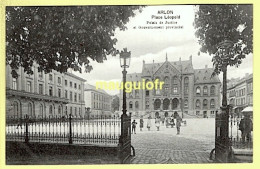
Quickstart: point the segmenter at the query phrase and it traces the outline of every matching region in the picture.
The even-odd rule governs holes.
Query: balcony
[[[18,96],[24,98],[30,98],[38,100],[42,100],[49,101],[59,102],[65,104],[67,104],[69,101],[69,99],[56,97],[55,96],[43,95],[35,93],[28,92],[15,90],[9,89],[7,89],[6,92],[6,97],[14,96]]]

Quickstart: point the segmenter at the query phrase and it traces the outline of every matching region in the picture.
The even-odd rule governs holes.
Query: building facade
[[[38,72],[38,67],[35,63],[32,68],[34,73],[31,75],[25,73],[23,68],[21,67],[17,70],[18,78],[13,78],[11,74],[11,69],[9,65],[6,66],[6,112],[7,116],[14,116],[20,118],[26,115],[34,117],[38,117],[61,116],[72,114],[73,116],[78,115],[84,115],[85,110],[84,95],[84,84],[85,80],[71,73],[60,73],[56,71],[53,71],[47,74],[42,72]]]
[[[246,107],[249,106],[253,106],[253,74],[246,74],[245,77],[244,77],[240,79],[231,79],[228,85],[227,93],[228,103],[232,108],[232,112],[239,113]]]
[[[174,62],[169,62],[167,56],[165,62],[161,63],[151,63],[147,64],[143,61],[142,73],[137,73],[127,74],[126,81],[141,82],[144,78],[146,83],[157,79],[164,82],[162,90],[158,89],[148,90],[134,90],[130,93],[127,93],[127,111],[132,113],[133,116],[147,115],[151,114],[153,118],[158,115],[161,116],[170,116],[176,112],[183,117],[215,117],[215,113],[220,109],[220,90],[221,84],[219,78],[216,76],[212,77],[213,69],[206,66],[202,69],[194,69],[192,63],[192,57],[188,60],[183,61],[180,59]],[[120,96],[120,107],[122,111],[122,91]]]
[[[102,89],[98,89],[98,91],[95,86],[85,83],[84,95],[85,105],[86,109],[90,109],[90,113],[93,115],[111,115],[112,110],[111,108],[112,100],[112,96],[110,95]]]

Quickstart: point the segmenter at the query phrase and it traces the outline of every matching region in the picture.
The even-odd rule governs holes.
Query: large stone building
[[[40,117],[59,116],[70,115],[68,114],[77,115],[84,115],[85,111],[84,94],[84,84],[85,80],[71,73],[60,73],[56,71],[46,74],[42,72],[38,72],[38,67],[35,63],[32,68],[34,73],[31,75],[25,73],[23,68],[17,68],[18,78],[13,78],[11,74],[11,70],[10,66],[6,65],[6,112],[7,116],[23,117],[26,115]]]
[[[127,93],[127,111],[132,113],[135,116],[146,115],[150,114],[154,117],[158,115],[163,116],[170,116],[176,112],[180,115],[186,117],[215,117],[215,113],[220,109],[220,90],[221,84],[219,79],[217,76],[211,77],[213,69],[206,66],[202,69],[194,69],[192,63],[192,57],[188,60],[183,61],[181,60],[173,62],[168,61],[167,56],[165,62],[161,63],[150,63],[148,64],[143,61],[142,73],[137,73],[127,74],[127,81],[141,82],[144,78],[146,82],[158,79],[165,82],[164,83],[162,90],[157,89],[149,90],[134,90],[130,93]],[[120,95],[120,107],[122,111],[122,92]]]
[[[102,89],[96,89],[96,87],[92,85],[86,83],[85,86],[84,94],[85,106],[88,110],[89,108],[92,115],[107,115],[111,114],[112,110],[111,109],[112,96]]]
[[[246,74],[245,77],[236,79],[230,79],[228,84],[227,95],[228,104],[230,104],[232,108],[232,112],[239,113],[246,107],[249,106],[253,106],[253,74]]]

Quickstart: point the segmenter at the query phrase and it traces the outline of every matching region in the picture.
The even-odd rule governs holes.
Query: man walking
[[[133,133],[136,134],[136,128],[137,122],[134,121],[136,120],[133,120],[132,125],[132,135]]]
[[[181,118],[178,114],[176,117],[176,121],[177,135],[181,134],[180,133],[180,128],[182,119]]]

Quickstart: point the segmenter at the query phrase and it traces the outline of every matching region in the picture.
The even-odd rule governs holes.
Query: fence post
[[[69,118],[69,144],[72,144],[72,116],[70,113]]]
[[[25,143],[29,143],[29,139],[28,126],[29,118],[27,114],[25,117]]]

